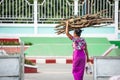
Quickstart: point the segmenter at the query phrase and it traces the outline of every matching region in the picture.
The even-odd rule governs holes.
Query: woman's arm
[[[72,40],[73,37],[72,36],[69,32],[68,24],[68,20],[66,23],[66,34],[68,38]]]
[[[87,45],[85,45],[85,51],[87,58],[87,62],[89,62],[89,57],[88,52]]]

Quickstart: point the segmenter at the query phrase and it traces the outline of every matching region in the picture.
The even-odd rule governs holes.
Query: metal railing
[[[45,0],[40,4],[38,4],[38,22],[49,22],[54,21],[55,22],[61,19],[66,18],[70,18],[68,17],[75,15],[73,14],[74,8],[73,4],[74,6],[74,4],[69,2],[68,0]]]
[[[114,2],[107,0],[88,0],[87,2],[83,2],[81,6],[81,4],[78,4],[82,7],[82,11],[84,11],[86,8],[86,11],[83,15],[86,13],[87,14],[94,14],[101,11],[102,10],[107,10],[107,13],[106,14],[102,13],[104,14],[99,14],[103,17],[109,18],[113,18],[114,12]],[[86,5],[86,6],[85,7],[85,5]],[[79,9],[79,11],[80,11],[80,10]]]
[[[74,16],[75,11],[74,8],[76,6],[78,7],[78,16],[82,16],[86,14],[93,14],[105,9],[108,11],[105,15],[104,13],[99,14],[103,17],[109,18],[113,18],[114,14],[114,2],[112,2],[108,0],[85,0],[83,1],[79,0],[78,5],[74,5],[74,0],[72,3],[71,0],[43,0],[43,2],[39,3],[37,1],[37,4],[31,3],[27,0],[0,0],[0,23],[26,23],[30,22],[28,23],[33,23],[35,18],[34,13],[35,10],[34,10],[35,5],[37,5],[37,22],[40,23],[55,23],[59,21],[60,19],[69,18],[72,16]],[[36,0],[32,0],[34,1]]]
[[[118,16],[118,28],[120,31],[120,7],[119,5]],[[120,0],[119,1],[118,5],[119,3],[120,5]]]
[[[118,28],[120,31],[120,11],[119,9],[118,16]]]
[[[16,23],[17,22],[22,22],[33,21],[33,11],[34,5],[29,3],[27,0],[1,0],[0,5],[0,22],[11,23],[12,22]]]

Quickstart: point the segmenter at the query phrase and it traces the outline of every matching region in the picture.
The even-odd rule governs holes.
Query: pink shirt
[[[73,37],[72,39],[73,43],[72,47],[73,45],[73,49],[80,50],[85,49],[86,42],[85,42],[84,38],[79,37],[81,38],[75,38]]]

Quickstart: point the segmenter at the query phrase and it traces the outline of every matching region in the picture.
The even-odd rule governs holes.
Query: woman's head
[[[82,32],[82,30],[80,29],[75,29],[74,32],[74,37],[80,37]]]

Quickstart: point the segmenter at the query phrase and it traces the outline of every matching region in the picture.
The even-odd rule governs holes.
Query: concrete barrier
[[[20,70],[19,57],[20,56],[13,56],[15,57],[11,56],[0,56],[0,80],[19,80],[20,72],[19,68]]]
[[[20,54],[8,55],[0,55],[0,80],[24,80],[24,45],[25,44],[21,43],[20,48]]]
[[[94,72],[93,77],[94,75],[94,80],[110,80],[108,79],[112,76],[120,75],[120,57],[114,57],[110,56],[104,57],[100,56],[102,57],[94,57]]]

